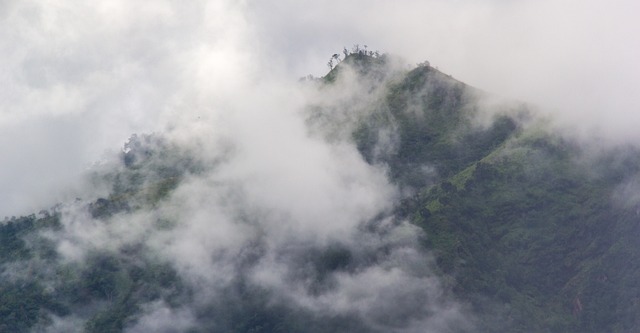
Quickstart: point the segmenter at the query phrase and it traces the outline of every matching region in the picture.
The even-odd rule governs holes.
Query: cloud
[[[0,211],[6,214],[26,213],[36,207],[55,204],[59,196],[41,194],[57,192],[91,164],[101,159],[106,150],[116,150],[132,133],[160,131],[185,119],[191,121],[209,109],[211,99],[232,94],[240,90],[234,82],[250,79],[245,70],[251,64],[243,49],[245,24],[230,2],[193,2],[186,6],[172,1],[163,1],[145,4],[122,1],[98,1],[90,5],[77,1],[56,1],[48,3],[36,1],[13,2],[9,1],[0,21],[1,31],[0,61],[2,68],[0,100],[0,152],[9,166],[4,168],[0,180],[3,190]]]
[[[555,1],[421,1],[405,0],[391,4],[383,1],[316,2],[304,1],[195,1],[186,5],[168,0],[142,4],[125,1],[99,1],[88,5],[79,1],[5,1],[0,19],[0,61],[2,68],[0,100],[0,154],[14,165],[4,170],[0,179],[3,189],[0,211],[7,215],[29,212],[36,207],[55,203],[57,198],[47,198],[38,192],[54,192],[79,174],[83,168],[101,158],[105,150],[115,149],[133,132],[159,131],[199,119],[211,119],[210,111],[236,98],[248,83],[275,76],[293,79],[310,73],[323,75],[329,55],[356,43],[400,55],[413,64],[425,60],[463,81],[502,96],[536,103],[553,116],[585,133],[598,128],[601,136],[619,141],[636,139],[635,123],[640,105],[638,88],[640,47],[628,39],[640,32],[634,13],[640,9],[635,1],[600,2],[567,0]],[[54,155],[71,150],[74,156],[55,160],[42,175],[28,164],[37,159],[44,147]],[[47,131],[34,128],[46,122]]]
[[[194,315],[187,310],[174,310],[161,302],[155,302],[145,306],[144,310],[144,315],[139,319],[135,325],[127,330],[128,332],[133,333],[160,332],[181,332],[188,331],[192,326],[194,319]]]
[[[60,256],[59,264],[80,270],[104,253],[120,267],[128,262],[157,261],[171,265],[188,291],[170,305],[168,298],[152,299],[141,307],[140,318],[126,327],[132,332],[153,330],[154,317],[169,316],[176,325],[168,331],[194,327],[206,330],[233,326],[234,310],[243,316],[257,305],[269,317],[274,308],[312,318],[310,324],[322,327],[324,321],[375,331],[417,332],[426,330],[444,332],[472,327],[463,305],[457,303],[442,285],[432,269],[433,263],[419,245],[420,229],[393,217],[393,209],[400,196],[397,188],[389,181],[385,167],[366,163],[347,133],[360,116],[368,115],[367,103],[376,103],[377,91],[365,80],[354,80],[353,71],[344,70],[346,80],[338,79],[335,88],[318,91],[318,87],[276,77],[254,81],[241,78],[224,87],[229,93],[212,98],[198,94],[216,85],[212,82],[186,93],[189,97],[203,97],[211,109],[199,119],[187,109],[184,114],[166,114],[168,118],[178,119],[162,135],[170,144],[151,144],[150,148],[168,150],[139,156],[147,159],[127,170],[119,159],[97,168],[96,180],[104,179],[110,183],[122,178],[125,188],[114,197],[127,198],[128,208],[110,216],[95,216],[86,205],[101,193],[89,193],[88,199],[60,207],[62,228],[44,233]],[[197,168],[181,170],[184,178],[170,195],[155,204],[146,202],[142,196],[158,179],[156,173],[185,159],[196,161]],[[347,130],[336,136],[330,135],[335,128],[315,125],[313,110],[319,109],[333,114]],[[55,327],[66,327],[79,321],[75,316],[70,324],[57,317]],[[318,96],[339,93],[335,101],[324,101]],[[53,276],[50,284],[53,289],[64,283]],[[137,189],[125,187],[136,183],[136,178],[141,185]],[[371,95],[372,102],[360,96],[365,92]],[[231,314],[213,315],[227,308]],[[94,311],[105,305],[92,304]],[[123,177],[114,176],[113,172],[123,172]]]
[[[154,317],[165,315],[175,319],[176,327],[196,327],[207,330],[235,325],[228,315],[212,315],[229,306],[244,315],[257,303],[267,312],[276,306],[314,318],[309,325],[323,326],[314,321],[348,322],[370,331],[443,332],[472,327],[463,306],[455,301],[434,273],[429,255],[419,247],[420,229],[394,217],[392,213],[399,196],[397,188],[388,181],[385,168],[367,163],[347,136],[326,140],[326,127],[310,131],[309,102],[317,100],[316,86],[265,80],[258,83],[249,83],[240,100],[225,99],[224,108],[212,110],[219,122],[185,124],[171,129],[166,137],[177,143],[168,152],[152,154],[132,172],[142,178],[143,188],[152,184],[154,167],[161,169],[181,158],[203,160],[202,167],[193,172],[186,171],[185,178],[171,194],[158,204],[136,203],[136,190],[129,189],[117,196],[129,196],[129,206],[139,208],[130,212],[125,210],[110,217],[95,217],[87,211],[85,202],[79,201],[62,209],[62,229],[45,234],[54,243],[63,263],[88,264],[95,253],[108,253],[126,258],[130,248],[146,249],[134,260],[148,260],[147,256],[171,265],[193,295],[185,295],[178,308],[164,304],[167,300],[154,300],[142,307],[142,317],[128,328],[132,332],[153,330]],[[366,111],[358,97],[347,98],[349,92],[358,95],[372,87],[356,80],[338,80],[336,90],[342,92],[343,98],[323,106],[357,114]],[[256,290],[237,295],[237,288]],[[201,137],[203,127],[208,129],[208,136]]]
[[[638,108],[638,46],[627,39],[638,34],[637,5],[629,0],[605,4],[594,1],[409,1],[270,1],[192,1],[187,4],[169,0],[144,3],[120,0],[91,2],[61,1],[0,1],[0,134],[1,173],[0,214],[11,215],[37,210],[65,200],[67,184],[78,182],[87,203],[104,193],[79,182],[82,173],[93,161],[118,159],[114,153],[132,133],[158,132],[211,167],[189,175],[160,207],[148,206],[133,214],[118,214],[105,221],[91,217],[80,203],[63,212],[63,230],[47,236],[57,241],[57,250],[67,260],[80,262],[93,250],[117,252],[131,243],[140,243],[171,263],[192,288],[206,287],[184,308],[176,309],[155,301],[144,306],[142,318],[130,331],[152,330],[158,317],[169,318],[178,331],[204,319],[199,314],[216,295],[225,295],[241,280],[270,291],[268,304],[288,301],[332,319],[336,311],[356,316],[366,328],[402,331],[448,331],[465,316],[464,306],[452,300],[433,273],[427,255],[418,249],[419,230],[390,216],[399,191],[387,178],[383,167],[367,164],[344,136],[327,134],[330,129],[305,122],[309,103],[319,103],[317,94],[294,79],[309,73],[323,75],[329,55],[356,43],[400,55],[412,63],[427,60],[461,80],[506,97],[535,102],[565,123],[589,130],[599,126],[603,137],[619,140],[635,139]],[[365,108],[355,96],[369,89],[346,79],[335,93],[334,115],[347,126]],[[315,257],[335,259],[335,267],[309,260]],[[168,221],[170,227],[160,228],[157,221]],[[67,323],[56,319],[54,324],[64,328]]]
[[[559,1],[438,1],[418,1],[406,0],[391,4],[383,1],[351,1],[347,3],[334,1],[315,3],[292,1],[278,1],[274,4],[254,4],[255,16],[263,36],[280,49],[292,54],[294,68],[304,68],[318,75],[324,71],[325,58],[314,56],[328,49],[337,52],[343,47],[357,43],[398,54],[415,63],[425,60],[463,81],[495,94],[537,104],[556,119],[585,131],[597,129],[603,137],[618,141],[638,139],[635,129],[640,101],[638,91],[640,70],[635,61],[640,55],[640,47],[629,39],[640,32],[640,26],[633,14],[640,9],[636,1],[618,1],[612,2],[563,0]]]

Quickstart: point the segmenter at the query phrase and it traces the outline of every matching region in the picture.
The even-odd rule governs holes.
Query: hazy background
[[[324,75],[329,56],[355,44],[400,55],[410,64],[426,61],[465,82],[501,96],[534,102],[566,124],[573,124],[585,134],[598,128],[600,135],[615,142],[640,139],[635,129],[640,119],[640,44],[636,40],[640,32],[640,3],[633,1],[522,0],[446,1],[210,1],[161,1],[147,2],[116,0],[86,2],[74,0],[46,1],[0,0],[0,216],[29,213],[51,205],[71,194],[65,188],[78,182],[79,174],[110,151],[118,150],[132,133],[199,128],[198,123],[219,122],[235,110],[240,100],[252,97],[246,93],[272,83],[293,81],[308,74]]]

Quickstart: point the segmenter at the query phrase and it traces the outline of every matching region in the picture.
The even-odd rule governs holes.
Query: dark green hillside
[[[98,168],[92,175],[94,183],[108,188],[106,195],[62,204],[33,216],[6,218],[0,225],[0,332],[141,332],[136,325],[145,320],[149,327],[162,322],[167,332],[449,332],[640,332],[640,195],[640,149],[620,146],[603,152],[552,131],[523,105],[488,111],[481,101],[488,95],[455,79],[424,63],[412,69],[396,66],[390,56],[359,50],[345,53],[345,58],[314,84],[325,103],[311,104],[307,124],[331,142],[348,140],[369,164],[386,171],[389,180],[399,189],[398,202],[357,228],[355,237],[315,243],[293,237],[283,240],[271,234],[262,218],[273,212],[245,205],[243,189],[211,176],[228,157],[221,151],[219,164],[212,165],[194,151],[170,142],[160,134],[132,136],[115,163]],[[460,323],[460,316],[440,321],[431,319],[441,309],[458,309],[469,323]],[[333,91],[350,92],[345,82],[356,86],[357,98],[334,101]],[[190,211],[189,199],[213,206],[209,215]],[[206,238],[211,228],[221,228],[223,237]],[[334,295],[335,290],[348,290],[350,295]],[[207,227],[192,229],[194,220]],[[216,251],[199,252],[205,244]],[[227,225],[214,220],[232,217]],[[374,297],[366,298],[372,288]]]
[[[615,187],[605,179],[598,179],[573,161],[574,148],[561,144],[538,146],[539,142],[517,142],[518,150],[477,162],[468,173],[454,176],[416,197],[411,204],[411,218],[431,235],[427,245],[437,250],[439,265],[444,272],[454,276],[454,288],[458,294],[469,298],[480,311],[498,311],[509,322],[512,331],[533,332],[568,332],[630,331],[637,326],[633,314],[640,310],[634,302],[633,290],[638,291],[638,286],[619,274],[620,268],[630,273],[628,265],[637,265],[640,253],[630,243],[638,231],[637,226],[640,220],[635,213],[618,207],[610,201]],[[621,267],[616,268],[611,258],[616,258]],[[624,289],[615,290],[624,283]]]
[[[139,312],[139,304],[161,300],[173,304],[186,291],[174,269],[166,263],[158,261],[142,244],[131,244],[115,252],[97,251],[90,253],[82,265],[66,262],[58,253],[53,239],[67,232],[60,221],[65,209],[63,204],[48,210],[43,210],[37,215],[7,219],[0,227],[0,332],[24,332],[37,331],[50,324],[53,316],[65,318],[78,315],[86,319],[81,326],[87,332],[122,332],[126,324],[131,322]],[[99,220],[105,220],[115,214],[126,214],[146,206],[157,205],[177,184],[186,173],[193,172],[197,169],[192,160],[167,144],[163,139],[154,135],[134,136],[126,144],[121,157],[121,163],[108,172],[94,175],[95,179],[112,183],[111,195],[86,204],[78,202],[89,215]]]
[[[420,66],[406,74],[400,82],[391,84],[380,112],[373,119],[364,121],[354,134],[358,147],[368,161],[387,163],[391,169],[391,176],[404,186],[419,187],[430,185],[430,176],[424,172],[425,168],[435,168],[438,177],[452,176],[489,154],[518,130],[518,124],[514,119],[507,116],[497,116],[487,129],[474,124],[474,118],[477,114],[476,100],[481,96],[480,92],[428,66]],[[378,143],[379,129],[392,126],[397,136],[397,148],[384,156],[375,156],[374,152]]]
[[[632,148],[620,148],[606,154],[589,155],[589,149],[547,132],[539,126],[522,127],[523,110],[516,109],[495,117],[490,127],[474,126],[475,102],[482,94],[428,66],[421,66],[409,72],[401,82],[392,84],[382,109],[385,116],[366,119],[355,134],[359,149],[369,162],[389,165],[391,176],[401,185],[417,188],[417,194],[400,205],[397,211],[427,232],[426,246],[435,251],[438,265],[458,296],[469,301],[480,316],[479,331],[552,332],[634,332],[640,330],[640,228],[639,203],[623,205],[614,200],[620,186],[640,172],[640,151]],[[396,149],[386,156],[374,156],[379,130],[393,123],[398,139]]]

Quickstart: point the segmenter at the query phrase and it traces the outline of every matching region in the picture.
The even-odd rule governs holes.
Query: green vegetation
[[[474,332],[635,332],[640,331],[640,201],[622,191],[635,183],[640,172],[640,150],[628,146],[597,153],[568,139],[522,120],[522,108],[497,113],[487,126],[477,124],[478,102],[484,94],[425,64],[391,77],[388,56],[356,47],[350,52],[345,49],[343,62],[337,54],[330,59],[330,73],[321,80],[324,85],[338,84],[348,65],[358,77],[384,90],[371,104],[369,111],[358,118],[351,135],[366,162],[386,167],[391,180],[408,195],[395,206],[395,221],[407,220],[426,231],[421,244],[435,256],[436,268],[447,288],[474,313]],[[50,236],[64,232],[61,206],[34,215],[7,219],[0,224],[0,332],[28,332],[51,323],[54,318],[79,317],[85,332],[121,332],[138,321],[146,304],[159,302],[176,311],[186,304],[199,303],[192,315],[198,325],[191,332],[365,332],[373,329],[353,313],[322,315],[291,306],[267,290],[240,279],[218,290],[215,297],[202,301],[203,290],[194,290],[170,263],[161,260],[142,243],[131,243],[115,249],[90,251],[81,263],[65,261]],[[95,180],[112,186],[108,195],[83,205],[87,214],[100,223],[150,207],[160,207],[187,175],[203,170],[197,159],[156,135],[133,136],[122,151],[120,164],[105,172],[96,173]],[[333,273],[349,274],[357,270],[355,254],[342,244],[331,244],[326,247],[296,254],[302,263],[300,272],[311,291],[319,294],[331,287]],[[255,244],[256,249],[247,249],[235,270],[248,269],[260,254],[262,244]],[[172,221],[157,220],[158,228],[171,233]],[[369,254],[365,261],[375,262],[377,254]]]
[[[403,81],[390,87],[384,106],[380,108],[388,116],[372,118],[364,122],[354,135],[360,150],[370,163],[384,163],[390,167],[390,174],[399,185],[415,188],[416,195],[403,201],[396,211],[425,230],[427,235],[425,246],[435,252],[438,266],[454,291],[462,299],[468,301],[479,316],[478,331],[540,332],[632,332],[640,329],[640,270],[640,248],[637,237],[639,231],[638,204],[624,208],[613,199],[621,183],[636,176],[640,170],[640,152],[631,148],[621,148],[607,154],[592,156],[577,144],[536,127],[525,129],[518,121],[518,111],[497,116],[488,128],[474,126],[474,99],[481,94],[428,66],[421,66],[408,73]],[[374,156],[380,128],[395,126],[398,136],[397,149],[387,156]],[[434,168],[428,175],[421,172],[426,168]]]

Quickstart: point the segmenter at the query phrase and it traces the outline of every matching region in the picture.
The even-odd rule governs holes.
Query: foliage
[[[478,319],[476,330],[480,332],[633,332],[640,331],[640,201],[620,195],[621,186],[634,183],[640,174],[640,151],[628,146],[597,153],[542,128],[523,124],[517,112],[498,113],[487,126],[477,124],[478,100],[484,94],[424,64],[404,73],[399,80],[387,81],[389,57],[356,46],[334,67],[340,56],[334,55],[323,84],[334,84],[349,66],[361,80],[372,80],[384,87],[383,97],[370,105],[371,111],[358,120],[351,136],[366,162],[386,167],[391,180],[408,195],[396,205],[395,219],[410,221],[427,232],[422,244],[434,254],[440,275],[461,302],[467,302]],[[42,235],[62,228],[59,211],[53,210],[36,215],[6,219],[0,227],[0,332],[28,332],[51,321],[53,316],[64,318],[73,314],[82,318],[85,332],[121,332],[137,321],[145,304],[159,301],[174,309],[193,300],[201,291],[188,288],[174,267],[158,258],[141,244],[128,244],[117,249],[91,252],[82,263],[70,263],[59,258],[56,248]],[[114,216],[161,205],[187,174],[201,172],[202,164],[158,135],[132,136],[122,152],[119,166],[95,176],[97,180],[110,184],[110,194],[86,204],[86,212],[102,224]],[[293,307],[267,290],[238,279],[219,291],[218,296],[203,302],[194,315],[201,325],[192,332],[352,332],[371,331],[355,313],[324,315]],[[331,285],[331,273],[356,271],[354,254],[344,246],[334,244],[299,255],[306,265],[303,273],[311,289],[320,292]],[[380,149],[386,143],[392,149]]]
[[[353,135],[359,149],[368,162],[388,165],[391,177],[401,186],[415,188],[413,197],[403,200],[397,209],[398,216],[410,219],[428,234],[425,246],[435,251],[442,274],[453,277],[451,287],[460,298],[469,301],[480,318],[478,331],[549,332],[631,332],[640,329],[640,269],[640,247],[636,239],[640,225],[637,204],[623,208],[612,199],[621,183],[636,176],[640,170],[640,152],[627,146],[594,157],[577,144],[535,127],[524,129],[519,121],[519,110],[496,116],[488,127],[474,126],[475,102],[481,93],[443,74],[426,64],[408,72],[404,80],[390,86],[385,102],[372,117],[362,122]],[[381,127],[397,133],[396,149],[386,155],[376,155]]]

